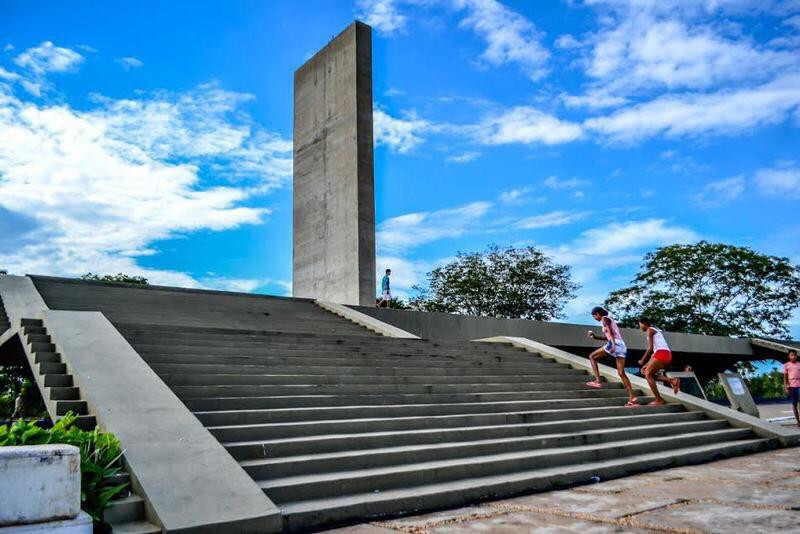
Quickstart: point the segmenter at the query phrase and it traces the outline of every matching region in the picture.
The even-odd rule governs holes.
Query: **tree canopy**
[[[100,275],[89,272],[81,276],[80,278],[86,280],[116,283],[122,283],[136,285],[149,285],[148,278],[120,273],[113,275]]]
[[[436,311],[472,315],[539,320],[546,320],[560,317],[564,304],[573,297],[578,286],[571,281],[570,268],[555,262],[534,247],[518,248],[501,248],[493,244],[485,252],[458,253],[456,259],[429,272],[426,287],[414,286],[419,294],[409,302],[413,308],[426,311]]]
[[[616,313],[622,325],[634,327],[640,315],[646,315],[662,328],[673,331],[713,335],[736,336],[784,336],[788,334],[787,322],[793,310],[800,305],[800,267],[792,265],[788,259],[760,254],[749,248],[702,241],[696,244],[665,246],[645,255],[643,265],[629,287],[612,292],[606,302],[606,307]]]

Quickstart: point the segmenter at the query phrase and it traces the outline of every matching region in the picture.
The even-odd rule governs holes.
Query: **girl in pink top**
[[[597,349],[589,356],[594,375],[594,380],[587,382],[586,385],[593,388],[601,388],[598,360],[607,356],[613,356],[620,379],[630,398],[624,406],[629,407],[638,406],[638,400],[633,391],[630,381],[625,372],[625,364],[627,353],[627,349],[616,321],[611,317],[606,309],[598,306],[592,309],[591,313],[594,319],[601,323],[604,336],[599,336],[590,330],[587,335],[592,339],[606,341],[605,346]]]
[[[797,350],[791,349],[788,353],[788,360],[784,365],[784,388],[789,397],[798,426],[800,426],[800,416],[798,413],[798,405],[800,402],[800,362],[798,362],[798,357]]]

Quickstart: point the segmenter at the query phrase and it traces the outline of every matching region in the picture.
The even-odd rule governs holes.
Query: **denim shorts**
[[[800,387],[790,387],[789,386],[788,391],[789,398],[792,403],[800,403]]]
[[[610,340],[603,348],[605,352],[617,358],[626,358],[627,354],[627,349],[625,343],[621,340],[615,340],[615,349],[612,353],[611,346],[612,344]]]

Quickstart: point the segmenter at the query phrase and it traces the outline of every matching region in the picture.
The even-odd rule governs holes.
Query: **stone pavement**
[[[800,532],[800,448],[790,448],[700,465],[668,469],[569,489],[500,500],[463,508],[358,525],[328,531],[329,534],[355,534],[440,533],[444,534],[481,533],[501,534],[532,533],[550,534],[576,532],[595,534],[614,532],[638,533],[644,532],[699,533],[756,532],[763,534],[774,532]]]

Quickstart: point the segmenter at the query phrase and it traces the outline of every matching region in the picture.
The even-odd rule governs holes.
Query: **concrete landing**
[[[326,531],[332,534],[444,533],[448,534],[485,532],[495,534],[589,532],[593,534],[616,532],[656,532],[703,533],[755,532],[762,534],[796,531],[800,528],[800,448],[795,447],[700,465],[663,470],[566,490],[548,492],[422,515],[369,523]]]

